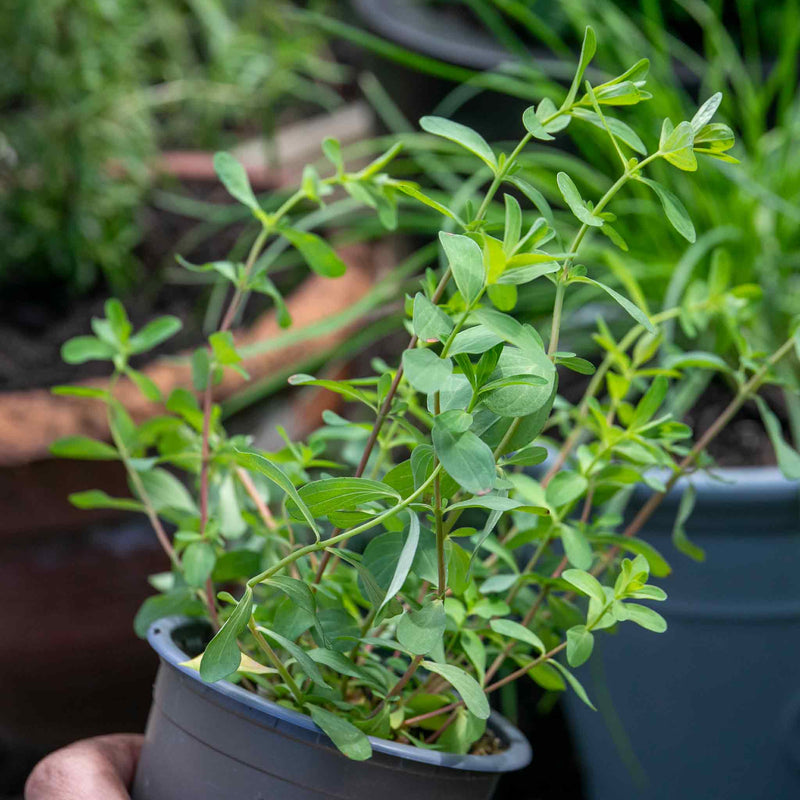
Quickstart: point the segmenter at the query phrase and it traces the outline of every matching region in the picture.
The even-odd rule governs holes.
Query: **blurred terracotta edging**
[[[0,393],[0,466],[5,467],[22,465],[49,457],[49,445],[56,439],[65,436],[81,435],[108,440],[108,425],[95,399],[53,396],[48,388]],[[365,245],[351,245],[338,251],[349,267],[344,276],[332,280],[313,275],[286,300],[295,330],[301,330],[345,309],[363,297],[371,286],[371,248]],[[310,353],[327,351],[348,337],[353,326],[294,345],[246,359],[244,365],[254,381],[268,377],[292,364],[308,360]],[[165,396],[178,387],[191,388],[191,370],[187,353],[155,361],[142,369],[155,383]],[[134,385],[126,379],[119,383],[115,393],[137,422],[164,411],[162,407],[145,399]],[[244,347],[279,336],[281,332],[274,311],[268,311],[247,328],[235,332],[234,336],[238,346]],[[215,401],[224,401],[246,385],[245,379],[229,371],[215,390]],[[106,379],[89,379],[79,385],[102,387],[108,384]]]

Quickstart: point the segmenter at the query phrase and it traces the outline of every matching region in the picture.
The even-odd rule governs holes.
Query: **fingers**
[[[117,734],[98,737],[77,742],[51,754],[41,761],[30,775],[25,788],[25,800],[129,800],[129,787],[132,782],[142,744],[143,736],[136,734]]]

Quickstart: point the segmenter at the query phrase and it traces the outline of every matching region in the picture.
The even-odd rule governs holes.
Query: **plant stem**
[[[412,660],[409,666],[400,678],[376,707],[370,715],[370,719],[378,715],[389,699],[400,694],[416,672],[423,658],[421,655],[416,655]]]

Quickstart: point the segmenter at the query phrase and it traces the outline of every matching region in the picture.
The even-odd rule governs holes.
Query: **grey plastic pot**
[[[309,717],[287,709],[229,683],[205,684],[194,670],[179,665],[188,658],[178,643],[199,635],[198,623],[184,618],[168,618],[153,625],[147,637],[161,659],[144,745],[133,788],[132,800],[316,800],[320,798],[401,800],[489,800],[501,773],[522,768],[530,762],[531,750],[523,735],[496,713],[491,716],[488,724],[508,746],[502,753],[489,756],[463,756],[424,750],[372,737],[373,757],[365,762],[353,762],[342,755]]]
[[[698,499],[687,529],[691,539],[706,550],[705,563],[695,563],[673,549],[669,538],[683,486],[675,488],[641,534],[670,560],[674,573],[659,582],[671,597],[658,608],[668,620],[669,630],[659,636],[625,623],[616,635],[597,637],[598,650],[579,675],[601,713],[594,713],[572,697],[565,697],[570,724],[585,771],[586,786],[590,800],[624,797],[652,800],[767,800],[796,800],[800,795],[800,498],[797,484],[785,480],[775,468],[717,470],[724,483],[702,475],[694,478]]]

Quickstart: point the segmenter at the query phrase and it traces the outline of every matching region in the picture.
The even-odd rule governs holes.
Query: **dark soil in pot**
[[[492,756],[463,756],[419,749],[372,737],[373,757],[364,763],[346,759],[308,718],[229,683],[205,684],[196,672],[179,664],[203,645],[204,628],[191,621],[173,618],[155,624],[147,637],[161,659],[145,743],[133,791],[133,800],[215,800],[219,798],[303,800],[318,798],[405,800],[411,796],[420,800],[489,800],[501,773],[526,766],[532,753],[522,734],[496,713],[490,719],[490,728],[508,747]]]

